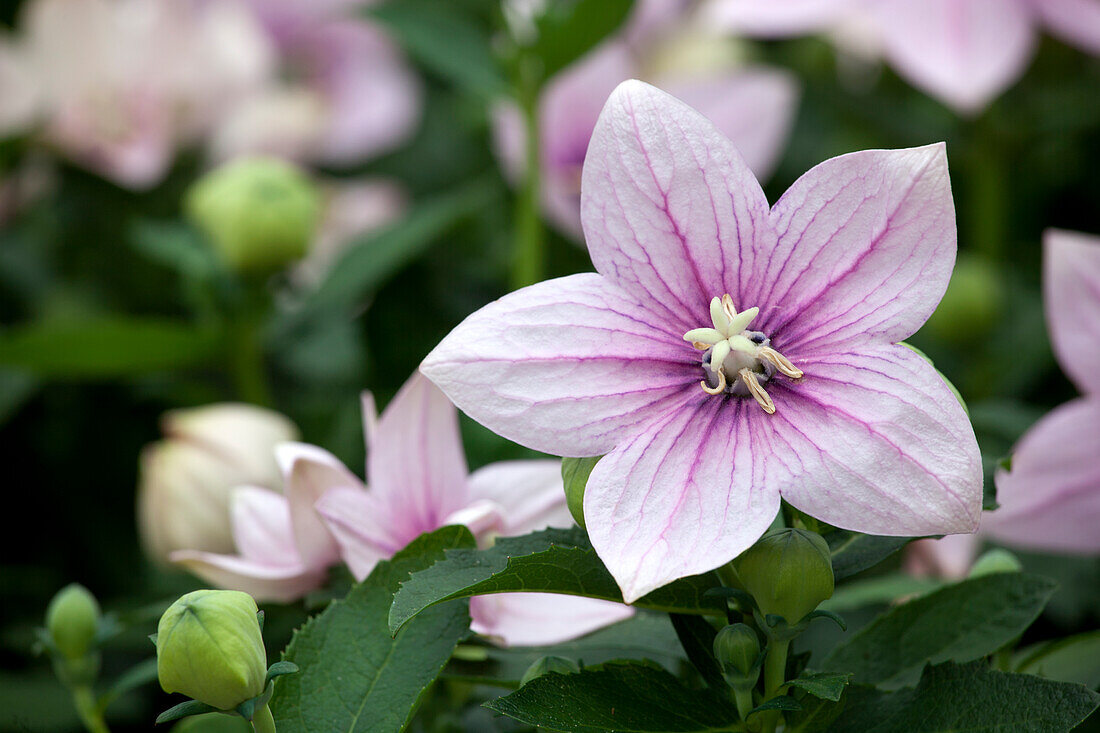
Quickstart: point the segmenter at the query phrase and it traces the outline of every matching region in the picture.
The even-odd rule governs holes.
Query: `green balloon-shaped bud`
[[[583,503],[586,486],[591,473],[601,456],[596,457],[574,458],[567,457],[562,460],[562,475],[567,502],[567,506],[576,523],[582,528],[586,528],[583,511]]]
[[[579,666],[572,660],[557,656],[548,655],[538,659],[529,666],[520,681],[521,687],[536,678],[552,672],[564,674],[570,674],[579,672]]]
[[[1023,566],[1019,559],[1012,553],[1004,549],[996,548],[986,552],[977,559],[971,568],[969,574],[970,579],[992,574],[1022,572]]]
[[[713,652],[728,683],[735,689],[750,689],[755,685],[760,673],[761,647],[756,632],[745,624],[738,623],[726,626],[717,633],[713,645]]]
[[[57,651],[68,660],[77,660],[85,657],[92,648],[99,625],[101,614],[97,600],[83,585],[72,583],[59,591],[49,603],[46,614],[46,627]]]
[[[734,561],[737,572],[746,589],[756,602],[762,616],[780,616],[791,626],[798,624],[823,601],[831,597],[834,589],[834,578],[828,545],[820,535],[803,529],[784,528],[767,533]]]
[[[970,255],[959,255],[949,285],[936,310],[926,323],[922,330],[944,341],[955,344],[968,344],[985,337],[997,323],[1004,310],[1006,297],[1004,286],[995,266],[983,258]]]
[[[187,194],[186,205],[188,215],[209,237],[223,259],[230,267],[241,272],[272,272],[305,255],[316,230],[321,210],[320,194],[304,172],[288,162],[274,158],[252,157],[238,159],[214,170],[196,182]]]
[[[219,590],[199,590],[184,595],[169,607],[159,621],[157,636],[158,677],[162,688],[169,693],[178,692],[221,710],[230,710],[247,700],[258,696],[264,691],[267,671],[266,656],[255,601],[244,592]]]

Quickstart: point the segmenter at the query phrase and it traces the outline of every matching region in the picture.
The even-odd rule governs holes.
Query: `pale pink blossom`
[[[788,37],[825,31],[844,37],[843,28],[856,24],[898,73],[918,87],[964,114],[978,112],[1020,78],[1029,64],[1042,28],[1094,55],[1100,54],[1100,3],[1095,0],[875,0],[787,0],[783,2],[760,2],[756,0],[711,0],[704,8],[703,18],[736,34],[769,38]]]
[[[548,83],[539,100],[539,117],[544,211],[549,221],[564,233],[579,240],[582,236],[580,214],[580,176],[584,156],[601,108],[617,84],[641,76],[693,106],[710,119],[737,146],[750,168],[761,178],[767,178],[778,161],[793,122],[798,94],[797,83],[789,73],[775,68],[742,65],[723,50],[715,49],[715,38],[685,22],[682,2],[640,2],[623,31],[566,69]],[[523,174],[525,134],[519,110],[510,103],[497,109],[494,132],[497,154],[510,177],[517,179]],[[668,57],[682,54],[684,48],[694,49],[695,56],[688,65]],[[714,50],[703,59],[699,49]]]
[[[909,574],[919,577],[929,577],[959,580],[967,577],[982,543],[978,534],[958,534],[945,536],[938,539],[933,538],[917,540],[905,548],[904,568]]]
[[[496,537],[523,534],[550,526],[567,527],[573,523],[566,506],[559,461],[533,460],[495,463],[468,474],[458,429],[457,412],[444,395],[421,375],[413,375],[374,425],[372,403],[367,404],[368,487],[356,478],[332,485],[316,506],[340,547],[343,558],[357,579],[367,576],[376,563],[390,556],[421,534],[449,524],[467,525],[483,546]],[[541,594],[502,594],[471,599],[472,630],[510,644],[536,645],[554,643],[575,637],[630,616],[631,610],[623,605],[575,597]]]
[[[673,580],[726,564],[758,539],[775,518],[781,499],[837,527],[883,535],[973,532],[981,507],[981,462],[973,430],[952,391],[929,363],[899,342],[925,323],[947,287],[956,251],[955,218],[943,144],[900,151],[866,151],[834,158],[805,173],[772,208],[735,147],[704,117],[671,96],[634,80],[618,86],[599,118],[583,167],[581,214],[589,252],[597,272],[547,281],[510,294],[466,318],[425,360],[420,369],[471,417],[509,439],[540,451],[567,456],[605,455],[590,475],[583,509],[591,542],[630,602]]]

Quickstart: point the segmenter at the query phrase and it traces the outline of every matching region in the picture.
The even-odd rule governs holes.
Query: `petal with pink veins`
[[[171,560],[206,581],[218,587],[246,592],[260,602],[268,601],[282,603],[292,602],[324,584],[326,577],[325,569],[308,568],[300,563],[280,565],[234,556],[186,550],[171,553]]]
[[[763,452],[783,476],[769,475],[785,500],[803,512],[840,528],[889,537],[975,532],[982,506],[982,470],[979,450],[966,413],[938,372],[923,358],[902,345],[888,345],[851,354],[831,354],[800,363],[806,374],[800,381],[769,383],[778,410],[765,421]]]
[[[388,522],[388,513],[370,492],[346,487],[335,487],[326,492],[314,506],[339,546],[341,556],[357,581],[365,578],[379,561],[388,558],[417,536],[397,536]]]
[[[469,490],[472,497],[490,500],[500,506],[505,522],[502,535],[521,535],[550,527],[565,528],[573,526],[574,522],[566,504],[560,461],[554,460],[519,460],[493,463],[474,472],[469,479]]]
[[[785,457],[772,455],[758,422],[769,417],[752,401],[713,399],[697,389],[641,432],[626,438],[597,464],[590,475],[584,499],[584,514],[591,542],[620,587],[628,604],[675,579],[708,571],[725,564],[753,544],[774,520],[780,505],[779,485],[771,475],[785,468]]]
[[[564,642],[633,616],[633,609],[623,604],[580,597],[541,593],[507,593],[477,596],[470,598],[471,629],[476,633],[496,639],[506,646],[542,646]]]
[[[597,274],[579,274],[540,283],[505,296],[468,317],[427,356],[420,371],[444,390],[460,409],[498,434],[531,448],[556,455],[585,456],[605,453],[688,388],[697,390],[698,355],[681,335],[650,308]]]
[[[302,443],[284,443],[275,447],[276,457],[285,476],[285,492],[289,506],[296,544],[303,562],[310,567],[324,567],[338,558],[338,547],[315,508],[316,502],[331,488],[341,486],[361,490],[366,490],[361,481],[353,474],[332,454],[318,447]]]
[[[258,487],[241,487],[233,490],[230,499],[230,512],[234,541],[239,554],[247,559],[273,565],[287,565],[299,563],[301,559],[295,545],[288,501],[283,495]]]
[[[1100,237],[1059,230],[1048,230],[1044,236],[1044,292],[1047,320],[1054,350],[1062,367],[1083,393],[1100,394]]]
[[[1100,451],[1100,394],[1071,401],[1048,414],[1027,432],[1014,451],[1010,471],[999,470],[995,477],[1000,508],[982,517],[982,533],[1005,545],[1041,551],[1092,555],[1100,552],[1100,463],[1096,460]]]

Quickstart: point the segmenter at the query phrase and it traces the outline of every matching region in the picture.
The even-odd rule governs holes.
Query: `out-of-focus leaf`
[[[828,670],[854,673],[854,682],[876,684],[886,687],[898,687],[914,683],[926,663],[938,664],[945,661],[968,662],[993,653],[1017,637],[1035,620],[1056,588],[1056,584],[1045,577],[1018,573],[1000,573],[963,581],[889,610],[833,650],[821,665]]]
[[[27,372],[13,369],[0,369],[0,426],[17,412],[20,407],[36,392],[39,383],[37,379]]]
[[[713,649],[716,631],[706,619],[698,615],[670,614],[671,621],[679,639],[692,664],[709,686],[721,690],[725,689],[726,685],[721,668],[714,656]]]
[[[204,240],[201,234],[193,228],[181,222],[144,220],[133,225],[130,238],[134,247],[138,252],[152,260],[194,279],[206,279],[223,268],[215,252]]]
[[[497,97],[508,93],[507,83],[493,55],[488,29],[480,26],[475,19],[462,13],[453,3],[434,0],[391,0],[368,11],[369,15],[381,21],[394,33],[408,52],[427,68],[461,87],[489,98]]]
[[[1100,687],[1100,631],[1094,631],[1032,646],[1017,653],[1013,661],[1014,671],[1031,674],[1059,681],[1080,683],[1092,689]]]
[[[837,587],[833,596],[822,603],[819,608],[838,613],[874,604],[889,604],[903,598],[921,595],[938,589],[944,585],[943,581],[928,577],[916,577],[903,573],[897,572],[854,581]]]
[[[561,0],[548,4],[545,12],[538,19],[536,24],[538,35],[530,50],[542,60],[542,73],[548,78],[582,56],[619,27],[625,21],[633,6],[633,0]]]
[[[838,581],[872,567],[896,552],[915,538],[889,537],[862,534],[845,530],[837,530],[826,535],[825,538],[830,547],[834,576]]]
[[[815,672],[805,672],[797,678],[789,681],[788,685],[805,691],[815,697],[835,702],[840,700],[844,690],[849,683],[851,675],[847,673]]]
[[[188,368],[209,362],[222,348],[221,334],[216,330],[196,327],[165,319],[117,317],[98,317],[85,320],[68,320],[45,321],[0,330],[0,366],[20,369],[39,377],[52,378],[106,378],[138,375],[153,371]]]

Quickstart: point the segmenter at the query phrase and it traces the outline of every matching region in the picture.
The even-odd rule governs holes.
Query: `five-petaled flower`
[[[981,465],[974,433],[960,404],[930,363],[899,343],[923,324],[945,291],[956,252],[956,229],[944,146],[853,153],[827,161],[804,174],[772,208],[736,150],[706,119],[679,101],[641,82],[628,81],[613,92],[593,134],[582,176],[582,221],[596,274],[578,274],[530,286],[491,303],[462,322],[426,359],[420,369],[471,416],[506,437],[535,449],[566,456],[607,455],[594,467],[585,496],[584,513],[591,541],[630,602],[678,577],[716,568],[749,547],[774,520],[781,500],[835,526],[882,535],[974,532],[981,506]]]

